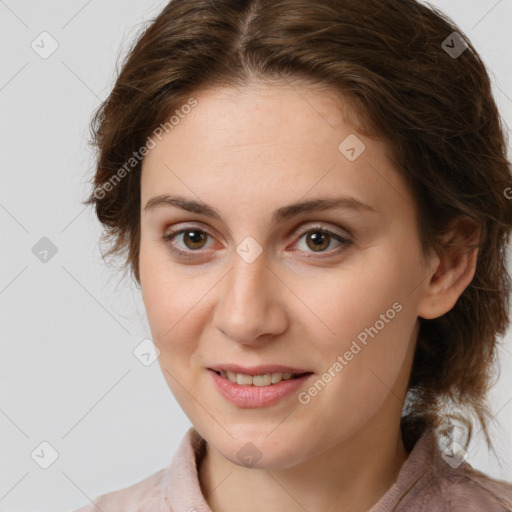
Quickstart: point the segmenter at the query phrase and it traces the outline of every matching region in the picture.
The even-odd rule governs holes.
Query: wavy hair
[[[216,86],[242,87],[254,80],[284,80],[320,84],[338,92],[356,115],[358,133],[386,141],[397,169],[409,185],[418,209],[418,228],[424,253],[443,250],[442,237],[458,218],[466,218],[480,228],[476,274],[453,308],[441,317],[427,320],[422,317],[402,420],[413,439],[427,424],[438,428],[443,422],[442,404],[451,403],[467,429],[466,447],[471,436],[471,416],[477,419],[491,447],[487,424],[491,417],[486,395],[493,382],[499,337],[507,331],[511,279],[507,272],[506,250],[512,224],[512,202],[505,192],[511,185],[511,166],[507,158],[503,124],[492,95],[490,78],[478,53],[459,27],[434,7],[409,0],[172,0],[140,33],[125,56],[110,95],[95,112],[91,122],[91,141],[97,155],[91,194],[84,204],[94,205],[97,216],[104,227],[102,242],[110,246],[103,256],[122,256],[139,286],[140,200],[140,160],[113,182],[122,167],[142,146],[153,131],[200,90]]]

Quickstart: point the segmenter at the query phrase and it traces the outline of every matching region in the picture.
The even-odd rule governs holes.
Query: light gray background
[[[158,13],[167,1],[88,0],[48,1],[0,0],[0,140],[1,156],[0,223],[2,234],[0,276],[1,347],[0,400],[0,511],[69,511],[104,493],[128,486],[167,466],[190,423],[170,393],[157,362],[146,368],[133,354],[133,349],[150,334],[141,299],[136,289],[102,262],[98,245],[100,227],[91,210],[79,204],[87,195],[86,181],[92,171],[92,156],[85,143],[92,110],[106,97],[113,83],[118,52],[124,53],[143,22]],[[438,0],[432,3],[447,12],[465,31],[490,67],[498,105],[508,126],[512,118],[512,82],[511,57],[512,0]],[[494,477],[512,481],[512,342],[509,330],[501,355],[502,373],[491,397],[496,419],[490,426],[502,466],[485,449],[480,436],[471,446],[469,463]],[[60,46],[48,59],[42,59],[30,46],[43,30],[49,32]],[[43,440],[53,445],[59,457],[48,469],[42,469],[30,456]],[[33,246],[47,236],[59,251],[45,264],[32,253]]]

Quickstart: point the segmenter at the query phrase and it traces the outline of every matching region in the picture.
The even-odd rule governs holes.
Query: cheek
[[[387,266],[383,264],[383,258],[379,258],[379,262],[375,264],[369,262],[359,268],[351,268],[331,277],[319,293],[317,288],[304,291],[304,296],[308,298],[307,304],[312,312],[316,313],[315,326],[317,339],[320,326],[323,333],[323,345],[341,350],[361,333],[378,323],[377,327],[385,331],[391,323],[396,323],[395,317],[399,316],[396,310],[404,306],[405,299],[409,289],[408,283],[404,282],[403,277],[398,265],[393,264]]]
[[[301,398],[303,403],[309,400],[309,405],[305,405],[305,410],[315,411],[314,416],[320,416],[325,409],[329,411],[329,422],[335,430],[342,424],[345,432],[356,431],[372,417],[378,414],[382,420],[381,411],[401,408],[400,399],[407,386],[408,376],[414,348],[410,334],[414,320],[411,310],[404,308],[391,317],[388,324],[374,321],[356,320],[363,326],[352,329],[354,336],[340,334],[337,345],[329,347],[325,352],[330,352],[322,372],[320,371],[319,380],[329,381],[325,384],[314,382]]]
[[[190,287],[182,275],[172,271],[169,261],[165,260],[165,250],[148,247],[142,243],[139,260],[140,270],[141,291],[146,313],[155,345],[161,350],[174,350],[177,340],[187,339],[185,328],[188,324],[192,308],[194,303]],[[187,289],[187,293],[182,292]]]
[[[195,301],[186,299],[177,289],[176,282],[167,282],[163,284],[159,282],[148,282],[143,291],[144,302],[147,316],[154,342],[161,351],[172,352],[176,353],[190,348],[190,341],[197,338],[196,329],[200,322],[194,309]]]
[[[143,298],[153,342],[159,351],[158,363],[170,390],[186,414],[192,413],[188,410],[190,397],[187,391],[192,389],[197,376],[193,372],[190,361],[196,349],[196,344],[199,336],[196,330],[200,322],[197,318],[197,313],[179,291],[183,283],[179,280],[172,280],[167,277],[163,278],[156,268],[146,276],[143,286],[141,281]]]
[[[372,254],[367,253],[364,264],[350,268],[329,281],[323,289],[324,294],[309,295],[312,301],[308,303],[324,323],[320,325],[317,318],[314,323],[315,329],[310,335],[321,349],[325,372],[329,369],[336,375],[332,381],[343,401],[359,408],[358,400],[380,402],[397,380],[403,382],[403,373],[410,363],[412,334],[416,321],[415,299],[411,291],[419,277],[414,256],[400,256],[390,250],[386,251],[384,247],[376,248]]]
[[[346,311],[340,313],[338,323],[333,326],[337,334],[330,342],[320,342],[323,346],[323,355],[324,371],[337,374],[332,380],[338,382],[345,390],[358,396],[374,391],[375,386],[382,382],[391,388],[407,361],[407,356],[411,341],[411,334],[415,324],[414,309],[396,301],[392,303],[384,301],[380,304],[376,303],[361,309],[352,314]]]

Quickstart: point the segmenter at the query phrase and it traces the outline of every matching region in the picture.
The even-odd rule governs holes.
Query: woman
[[[170,388],[192,424],[170,466],[129,487],[103,495],[79,511],[160,510],[179,512],[265,511],[512,511],[512,485],[475,471],[467,461],[473,417],[491,445],[486,426],[491,416],[486,400],[499,336],[507,330],[510,286],[505,253],[512,225],[511,176],[501,124],[483,62],[460,29],[436,10],[412,0],[247,0],[172,0],[142,34],[125,61],[114,88],[94,118],[94,141],[100,151],[90,199],[112,245],[108,255],[126,253],[126,262],[140,287],[161,367]],[[443,435],[454,421],[466,429],[466,440]]]

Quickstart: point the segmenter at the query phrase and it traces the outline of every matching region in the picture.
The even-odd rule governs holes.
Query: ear
[[[443,238],[443,250],[429,262],[429,277],[424,286],[418,305],[418,316],[428,320],[439,317],[451,310],[461,295],[471,282],[475,274],[478,254],[478,246],[480,239],[480,228],[475,222],[466,217],[456,219],[454,226]]]

